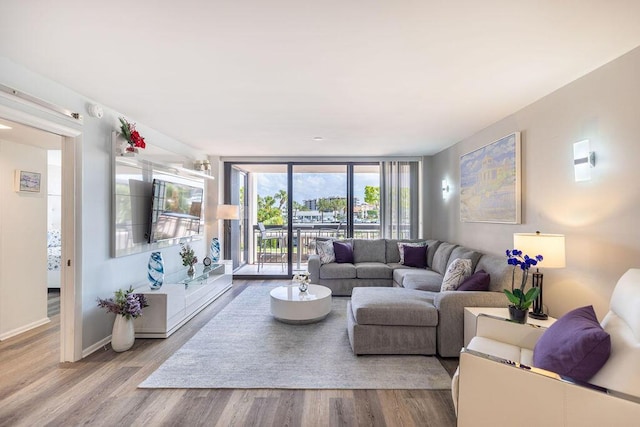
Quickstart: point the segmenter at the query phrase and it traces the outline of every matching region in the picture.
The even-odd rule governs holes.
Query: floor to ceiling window
[[[322,163],[298,162],[267,163],[235,162],[225,163],[225,202],[241,205],[242,218],[237,226],[225,231],[225,241],[230,240],[225,246],[225,256],[233,259],[235,276],[275,278],[289,277],[297,272],[306,270],[307,257],[315,251],[315,241],[318,237],[345,238],[350,237],[370,239],[386,237],[417,237],[418,203],[412,194],[418,195],[418,175],[410,172],[419,165],[417,161],[398,166],[396,162],[387,167],[385,162],[366,163],[348,162]],[[388,226],[389,236],[384,228],[388,224],[396,224]],[[396,198],[385,201],[385,197]],[[400,192],[406,196],[397,197]]]

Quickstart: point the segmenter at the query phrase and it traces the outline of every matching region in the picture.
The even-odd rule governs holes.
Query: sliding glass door
[[[294,271],[306,271],[306,264],[309,254],[315,252],[315,242],[318,237],[342,238],[348,235],[347,230],[348,215],[347,206],[347,164],[293,164],[292,169],[292,220],[293,252],[294,256],[293,263]]]
[[[235,277],[249,277],[278,278],[289,277],[299,271],[305,271],[308,256],[315,251],[316,238],[340,238],[352,237],[370,239],[385,237],[384,224],[394,224],[389,228],[395,231],[402,230],[402,237],[417,237],[417,210],[418,202],[411,197],[412,191],[417,195],[418,176],[409,175],[413,181],[409,183],[392,173],[385,177],[385,163],[336,162],[332,163],[287,162],[277,163],[236,163],[225,164],[225,202],[241,205],[241,224],[224,236],[232,241],[225,248],[225,256],[232,257]],[[407,197],[396,197],[399,193],[406,192],[408,187],[412,187]],[[395,198],[395,201],[383,201],[385,197]],[[399,189],[395,188],[398,182],[403,182]],[[415,220],[415,227],[407,223]]]

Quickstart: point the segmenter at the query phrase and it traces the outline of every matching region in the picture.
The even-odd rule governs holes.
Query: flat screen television
[[[171,182],[154,178],[152,188],[152,200],[149,239],[150,243],[166,240],[197,235],[201,234],[201,228],[203,189],[179,183]]]

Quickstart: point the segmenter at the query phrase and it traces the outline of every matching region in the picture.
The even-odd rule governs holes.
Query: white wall
[[[34,326],[48,321],[47,316],[46,268],[47,262],[47,151],[37,147],[0,140],[0,338],[6,338]],[[15,170],[41,173],[41,183],[40,192],[36,193],[15,192],[14,187],[14,176]]]
[[[110,257],[111,227],[111,132],[119,129],[118,118],[122,114],[104,106],[104,117],[100,119],[88,117],[86,106],[93,101],[4,58],[0,57],[0,80],[6,85],[47,101],[81,113],[84,117],[84,123],[80,125],[25,104],[0,96],[0,104],[21,111],[73,128],[79,129],[82,133],[82,144],[79,155],[82,178],[82,190],[76,196],[81,198],[82,207],[77,220],[78,231],[82,236],[82,246],[78,258],[83,264],[80,280],[82,288],[83,349],[89,348],[111,334],[112,318],[96,306],[96,298],[112,296],[115,290],[143,283],[146,279],[146,269],[149,253],[142,253],[115,259]],[[183,157],[194,159],[204,159],[205,155],[136,121],[134,117],[127,117],[137,123],[137,128],[146,139],[148,145],[154,145]],[[182,268],[178,253],[179,247],[175,246],[162,251],[168,274]],[[204,255],[205,240],[192,245],[199,256]]]
[[[48,230],[61,230],[61,155],[61,150],[48,150],[48,184],[47,188],[48,200]]]
[[[558,316],[578,306],[593,304],[600,318],[606,313],[611,292],[619,276],[630,267],[640,267],[640,222],[638,212],[640,205],[640,168],[637,164],[640,154],[640,47],[627,54],[434,156],[427,175],[427,184],[431,190],[428,213],[432,228],[429,235],[498,254],[513,246],[512,235],[516,232],[562,233],[566,235],[567,268],[555,270],[544,269],[545,302],[553,316]],[[521,225],[461,223],[459,212],[459,161],[461,155],[492,142],[514,131],[522,131],[522,196],[523,217]],[[596,152],[597,164],[591,181],[574,183],[572,144],[583,139],[590,139],[592,150]],[[444,201],[440,190],[441,180],[447,178],[451,187],[450,196]]]

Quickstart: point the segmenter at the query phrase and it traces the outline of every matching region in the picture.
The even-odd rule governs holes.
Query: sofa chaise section
[[[409,354],[432,355],[436,353],[436,327],[438,323],[438,313],[431,300],[424,292],[397,288],[387,288],[383,287],[371,288],[360,287],[353,290],[352,298],[347,307],[347,328],[350,343],[355,354],[359,355],[368,354]]]

